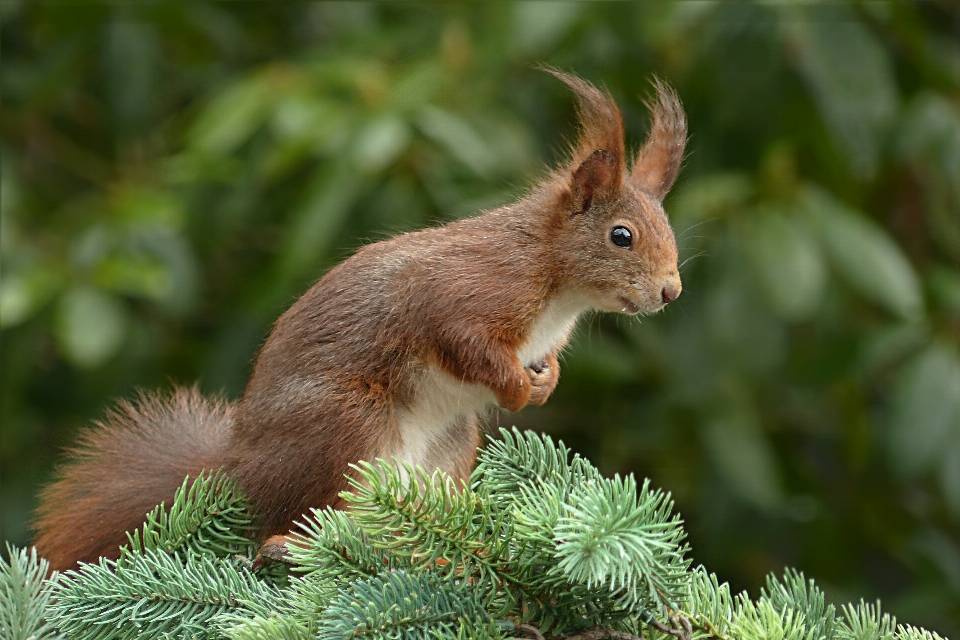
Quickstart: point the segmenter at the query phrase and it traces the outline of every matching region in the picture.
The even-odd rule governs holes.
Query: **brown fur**
[[[119,410],[82,440],[83,448],[44,495],[37,527],[39,549],[57,569],[101,555],[116,555],[115,547],[155,504],[170,498],[185,475],[223,466],[239,480],[259,516],[263,536],[286,532],[309,508],[338,504],[349,462],[390,456],[445,470],[459,478],[468,476],[479,443],[478,418],[493,403],[512,411],[545,402],[556,385],[559,367],[556,357],[580,313],[590,309],[631,313],[657,311],[680,292],[675,241],[660,202],[678,173],[687,128],[676,95],[657,81],[651,131],[631,170],[626,166],[621,115],[610,95],[572,75],[550,71],[577,93],[581,131],[568,163],[554,171],[522,201],[472,218],[370,244],[330,271],[279,318],[260,353],[242,400],[230,407],[181,389],[166,401],[143,397],[136,404],[122,403]],[[615,225],[629,229],[635,242],[629,250],[613,245],[610,234]]]
[[[36,526],[38,533],[35,544],[54,569],[67,569],[80,560],[91,561],[100,556],[117,557],[118,547],[128,542],[124,533],[142,526],[145,515],[161,502],[170,500],[187,475],[196,476],[203,468],[216,468],[232,427],[231,407],[223,400],[202,397],[196,389],[178,389],[165,399],[141,393],[136,401],[122,400],[106,418],[81,436],[78,446],[70,451],[71,461],[60,471],[60,480],[43,490]]]

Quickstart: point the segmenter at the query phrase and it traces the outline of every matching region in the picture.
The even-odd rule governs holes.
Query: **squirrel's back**
[[[52,569],[61,570],[73,567],[79,561],[91,562],[102,556],[117,558],[119,547],[127,542],[125,534],[142,526],[146,514],[161,502],[169,503],[187,475],[194,477],[205,468],[218,468],[233,425],[230,406],[226,401],[202,396],[196,389],[178,388],[164,397],[143,393],[134,401],[121,400],[107,418],[83,434],[68,463],[59,471],[57,481],[43,492],[35,526],[37,533],[35,544],[40,554],[49,560]]]

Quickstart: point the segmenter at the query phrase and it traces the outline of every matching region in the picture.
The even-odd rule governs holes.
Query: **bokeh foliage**
[[[557,433],[608,473],[633,470],[673,492],[697,559],[739,588],[757,590],[766,574],[790,564],[816,579],[837,602],[879,595],[900,620],[960,635],[960,12],[950,3],[725,4],[676,1],[626,4],[537,2],[430,5],[335,3],[7,3],[0,5],[2,276],[0,283],[1,537],[24,545],[38,488],[80,426],[102,415],[111,398],[178,382],[239,396],[255,352],[271,323],[312,281],[361,243],[508,202],[560,158],[573,121],[572,98],[556,81],[532,67],[545,62],[606,85],[622,105],[630,144],[639,145],[647,123],[641,97],[655,72],[676,86],[691,119],[687,164],[667,205],[682,246],[684,293],[664,314],[639,321],[597,316],[585,321],[563,361],[561,383],[547,406],[494,420]]]

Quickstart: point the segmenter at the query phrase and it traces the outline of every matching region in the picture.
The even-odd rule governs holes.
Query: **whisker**
[[[698,235],[694,236],[690,236],[682,238],[680,239],[686,240],[703,239],[712,240],[714,239],[710,236],[701,235]]]
[[[718,220],[718,217],[715,217],[704,220],[689,227],[679,234],[678,239],[682,238],[690,231],[701,225]]]
[[[698,253],[693,255],[685,259],[678,267],[678,269],[682,269],[685,264],[691,260],[697,257],[699,257],[707,255],[707,253],[705,252],[700,252]]]

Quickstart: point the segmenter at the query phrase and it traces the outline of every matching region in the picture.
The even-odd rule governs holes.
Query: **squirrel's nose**
[[[678,298],[682,290],[681,282],[678,276],[671,279],[668,283],[663,286],[661,293],[661,297],[664,304],[670,303]]]

